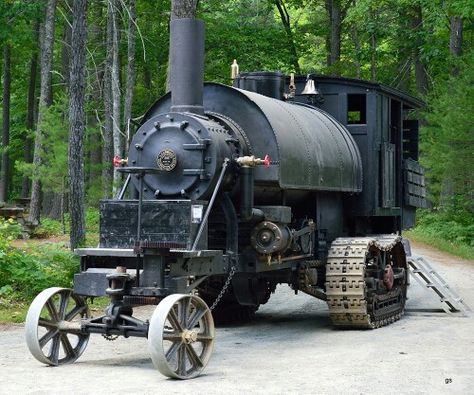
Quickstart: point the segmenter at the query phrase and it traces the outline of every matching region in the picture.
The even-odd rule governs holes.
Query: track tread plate
[[[329,250],[326,268],[326,292],[330,318],[333,324],[338,327],[361,328],[377,328],[391,323],[399,319],[403,313],[403,309],[378,317],[377,320],[373,320],[369,311],[367,300],[365,276],[366,268],[366,257],[370,248],[376,248],[382,251],[388,251],[401,241],[401,237],[396,235],[390,236],[385,235],[381,236],[354,238],[339,238],[333,241]]]

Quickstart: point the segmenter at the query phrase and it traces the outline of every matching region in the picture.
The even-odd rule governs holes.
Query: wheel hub
[[[393,269],[391,265],[387,265],[384,270],[384,273],[383,282],[385,286],[388,290],[391,290],[393,288],[394,282],[394,274]]]
[[[197,338],[197,334],[195,331],[191,330],[184,330],[182,334],[182,341],[187,344],[190,344],[196,342]]]

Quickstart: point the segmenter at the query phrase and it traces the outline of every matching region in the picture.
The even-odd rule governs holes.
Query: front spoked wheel
[[[89,317],[88,308],[83,298],[73,293],[71,289],[54,287],[42,291],[33,301],[28,311],[25,324],[25,332],[26,342],[30,352],[39,362],[55,366],[74,362],[84,351],[88,343],[89,335],[81,332],[80,319]]]
[[[165,376],[178,379],[189,379],[198,376],[206,366],[211,356],[214,345],[215,331],[212,315],[206,303],[200,298],[194,295],[175,294],[167,297],[158,305],[151,318],[148,335],[148,344],[154,366]]]

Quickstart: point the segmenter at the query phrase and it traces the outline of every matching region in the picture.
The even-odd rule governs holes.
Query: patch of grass
[[[21,240],[15,240],[18,232],[21,232],[21,228],[14,220],[1,221],[0,228],[0,323],[15,323],[24,321],[30,303],[37,294],[47,288],[56,286],[70,288],[73,283],[73,275],[79,271],[79,258],[70,251],[67,242],[68,236],[62,234],[60,221],[44,218],[41,225],[34,234],[39,239]],[[95,209],[88,209],[86,213],[87,238],[86,245],[97,245],[99,237],[99,212]],[[96,298],[90,306],[95,316],[100,315],[104,308],[109,302],[109,298]]]
[[[86,235],[86,239],[84,245],[87,246],[97,246],[99,243],[99,233],[95,233],[87,232]]]
[[[94,208],[87,208],[85,215],[86,226],[87,232],[95,233],[99,233],[100,215],[100,213],[98,209]]]
[[[62,227],[61,221],[60,221],[45,217],[41,218],[41,223],[34,231],[32,237],[41,239],[53,237],[59,237],[63,236]],[[95,208],[87,208],[85,214],[86,229],[86,233],[98,234],[99,230],[100,216],[99,210]],[[68,212],[65,215],[65,231],[67,235],[70,230],[70,226],[69,222],[70,218]]]
[[[66,248],[53,244],[42,244],[28,250],[13,247],[5,240],[0,239],[0,300],[5,301],[29,301],[44,289],[54,286],[58,286],[71,287],[73,275],[79,270],[79,259],[75,256]]]
[[[470,260],[474,259],[474,217],[472,213],[458,208],[453,208],[450,210],[417,210],[417,224],[415,228],[409,231],[404,232],[404,235],[412,240],[424,243],[451,254]]]
[[[0,324],[17,323],[22,323],[25,321],[28,308],[28,304],[23,303],[19,303],[11,304],[11,302],[9,306],[2,306],[0,302]]]
[[[102,297],[95,297],[92,302],[88,297],[87,302],[87,303],[89,307],[91,314],[95,317],[102,314],[104,310],[110,303],[110,298],[106,296]]]
[[[431,246],[437,249],[468,260],[474,260],[474,247],[468,245],[461,242],[457,242],[448,240],[447,239],[425,231],[425,228],[417,227],[411,230],[403,232],[403,236],[416,242],[420,242]]]
[[[25,321],[28,310],[30,306],[30,302],[16,301],[4,299],[0,296],[0,324],[22,323]],[[87,301],[91,316],[97,317],[103,314],[105,308],[109,305],[110,301],[109,297],[99,297],[94,299],[92,303],[89,298]]]
[[[32,237],[36,238],[43,239],[55,236],[58,236],[63,234],[62,230],[62,226],[60,221],[48,218],[41,218],[41,224],[33,231]]]

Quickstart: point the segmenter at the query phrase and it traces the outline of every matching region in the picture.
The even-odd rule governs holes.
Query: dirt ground
[[[244,326],[218,328],[215,352],[203,375],[193,380],[177,381],[165,378],[154,369],[148,354],[146,339],[119,339],[113,342],[106,341],[100,336],[91,336],[88,348],[80,359],[74,364],[54,368],[43,366],[31,357],[24,341],[23,326],[6,327],[0,334],[0,394],[95,394],[99,393],[174,394],[188,393],[199,394],[341,394],[463,394],[474,393],[474,321],[472,316],[449,315],[439,311],[439,300],[412,280],[406,314],[402,320],[386,327],[375,330],[336,330],[331,327],[325,303],[303,294],[296,295],[286,286],[279,286],[267,305],[262,306],[253,322]],[[431,260],[438,271],[469,305],[474,307],[474,261],[465,261],[421,245],[414,245],[414,252]]]

